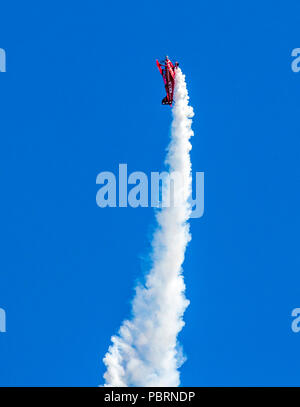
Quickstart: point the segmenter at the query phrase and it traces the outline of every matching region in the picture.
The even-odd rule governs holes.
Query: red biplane
[[[163,78],[167,95],[166,96],[162,101],[163,106],[164,105],[168,105],[172,106],[175,83],[176,68],[179,66],[178,62],[172,63],[170,59],[166,56],[165,60],[161,62],[160,63],[157,59],[156,62],[159,70]]]

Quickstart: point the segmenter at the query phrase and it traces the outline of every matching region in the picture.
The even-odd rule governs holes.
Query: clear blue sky
[[[291,71],[291,50],[299,46],[300,6],[298,1],[281,2],[267,1],[147,1],[115,2],[53,0],[49,2],[33,1],[6,1],[1,5],[0,46],[7,52],[7,72],[0,74],[1,97],[0,149],[1,210],[0,305],[7,313],[7,333],[0,333],[0,385],[95,386],[102,382],[104,367],[101,360],[121,322],[129,313],[134,284],[144,273],[154,219],[152,209],[131,208],[101,209],[96,206],[96,175],[101,171],[117,171],[118,163],[127,163],[129,172],[162,170],[171,117],[170,108],[159,105],[165,91],[154,60],[167,54],[179,61],[186,76],[192,104],[195,110],[192,158],[194,171],[205,171],[205,215],[191,221],[193,239],[188,248],[184,269],[190,306],[185,316],[186,325],[180,337],[188,360],[182,368],[182,385],[300,385],[300,335],[291,331],[291,310],[300,306],[299,235],[300,75]]]

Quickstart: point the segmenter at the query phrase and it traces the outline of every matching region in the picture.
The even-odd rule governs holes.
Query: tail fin
[[[159,70],[162,76],[163,73],[161,67],[161,66],[158,60],[156,60],[156,63]]]

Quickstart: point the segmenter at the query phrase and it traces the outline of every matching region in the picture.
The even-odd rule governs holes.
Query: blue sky
[[[205,215],[191,221],[193,239],[188,248],[184,267],[187,295],[191,302],[185,316],[186,325],[179,337],[188,359],[182,368],[182,385],[197,386],[299,385],[300,335],[291,331],[291,310],[300,306],[299,207],[300,100],[300,75],[291,71],[291,50],[300,46],[299,31],[300,2],[244,1],[177,1],[85,2],[46,2],[6,2],[1,6],[0,45],[7,53],[7,72],[0,74],[1,97],[0,148],[1,209],[0,306],[7,314],[7,333],[0,333],[0,386],[95,386],[102,382],[104,367],[101,360],[122,320],[129,315],[134,285],[147,269],[146,260],[154,218],[152,208],[98,208],[95,201],[97,174],[102,171],[117,171],[118,163],[128,163],[128,171],[162,171],[171,120],[170,109],[159,105],[165,91],[154,60],[167,54],[179,62],[186,76],[192,104],[195,110],[192,158],[194,171],[205,171]]]

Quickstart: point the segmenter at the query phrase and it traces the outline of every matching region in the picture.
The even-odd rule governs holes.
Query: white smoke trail
[[[190,238],[188,221],[191,209],[188,200],[191,193],[191,163],[189,154],[191,147],[189,140],[193,133],[191,129],[193,110],[188,104],[189,99],[184,76],[179,68],[177,70],[174,96],[175,104],[172,111],[173,117],[171,139],[166,160],[169,172],[180,172],[183,182],[174,189],[174,201],[177,202],[176,207],[162,208],[156,215],[158,226],[152,240],[152,255],[153,263],[152,268],[146,278],[145,286],[137,286],[133,306],[132,319],[124,321],[117,335],[112,337],[112,343],[103,360],[107,368],[105,375],[105,386],[178,386],[180,382],[178,369],[184,361],[177,340],[178,334],[184,325],[183,316],[185,310],[189,303],[184,294],[185,288],[181,267],[184,260],[185,251]]]

